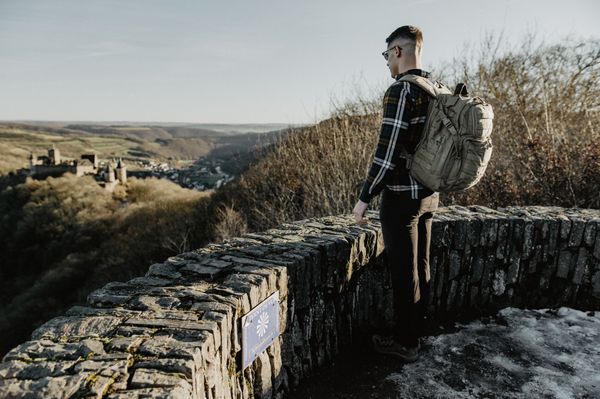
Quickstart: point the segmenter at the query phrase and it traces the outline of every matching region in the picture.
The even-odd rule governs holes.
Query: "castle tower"
[[[106,174],[105,177],[105,181],[108,182],[114,182],[115,180],[115,176],[112,162],[108,161],[107,166]]]
[[[50,160],[50,165],[57,165],[61,163],[60,151],[56,148],[54,144],[52,144],[52,147],[48,149],[48,157]]]
[[[116,170],[116,174],[118,179],[121,184],[125,184],[127,179],[126,172],[126,168],[124,164],[121,159],[120,157],[119,159]]]
[[[29,174],[31,175],[35,174],[35,165],[34,156],[32,152],[30,152],[29,161]]]

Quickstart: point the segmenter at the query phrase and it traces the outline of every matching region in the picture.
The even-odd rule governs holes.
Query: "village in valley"
[[[211,189],[217,189],[233,180],[234,176],[222,170],[222,160],[213,158],[209,159],[201,158],[189,166],[181,167],[175,167],[166,162],[146,161],[135,160],[134,162],[140,170],[129,172],[132,176],[142,178],[152,176],[167,179],[178,184],[182,187],[203,191]]]
[[[67,159],[61,156],[60,149],[53,143],[45,155],[35,155],[30,152],[28,168],[22,168],[15,171],[16,175],[25,176],[30,176],[35,179],[42,179],[61,176],[66,173],[71,173],[77,176],[92,175],[101,187],[112,192],[117,185],[126,183],[128,177],[144,178],[153,177],[169,180],[185,188],[203,191],[218,188],[234,179],[234,176],[222,171],[222,160],[213,158],[209,159],[202,158],[185,167],[176,167],[170,162],[165,162],[150,160],[128,159],[127,164],[123,157],[100,160],[96,153],[82,153],[79,159]],[[131,168],[128,171],[128,164]]]

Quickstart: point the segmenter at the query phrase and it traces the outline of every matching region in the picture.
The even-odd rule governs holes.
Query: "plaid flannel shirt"
[[[411,74],[423,76],[429,78],[431,73],[418,69],[412,69],[395,76],[396,81],[386,91],[383,101],[383,116],[379,139],[371,166],[359,196],[361,201],[368,203],[386,187],[400,196],[412,199],[420,199],[435,193],[413,178],[406,167],[406,160],[400,157],[402,145],[409,154],[413,154],[423,132],[429,103],[429,98],[427,93],[419,87],[411,83],[398,80],[406,74]]]

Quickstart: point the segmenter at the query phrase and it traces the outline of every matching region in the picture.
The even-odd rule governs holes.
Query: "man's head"
[[[386,38],[387,48],[383,55],[387,58],[388,67],[392,77],[407,70],[417,68],[421,69],[421,53],[423,42],[423,36],[421,30],[414,26],[407,25],[398,28]]]

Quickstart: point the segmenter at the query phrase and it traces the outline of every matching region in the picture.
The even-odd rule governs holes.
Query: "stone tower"
[[[29,174],[31,175],[35,174],[35,169],[34,156],[32,152],[30,152],[29,161]]]
[[[115,180],[115,176],[113,168],[113,165],[111,161],[108,161],[106,169],[106,173],[105,180],[107,182],[114,182]]]
[[[56,148],[54,144],[52,144],[52,147],[48,149],[48,157],[50,161],[50,165],[57,165],[61,163],[60,151]]]
[[[120,157],[117,165],[116,172],[117,178],[121,184],[125,184],[127,179],[126,172],[126,168],[124,164],[121,159]]]

